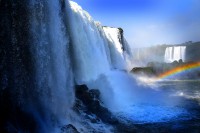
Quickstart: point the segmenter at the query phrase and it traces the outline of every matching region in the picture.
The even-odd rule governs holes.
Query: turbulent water
[[[161,81],[145,82],[145,83],[149,88],[150,89],[154,90],[160,93],[164,93],[164,95],[168,97],[163,97],[161,98],[166,100],[163,103],[159,101],[157,104],[152,103],[154,102],[148,103],[138,104],[134,104],[134,102],[132,106],[127,107],[126,112],[122,113],[121,115],[127,118],[136,123],[158,123],[162,122],[179,121],[185,121],[195,119],[199,119],[199,112],[198,112],[200,101],[200,95],[199,97],[200,92],[199,87],[200,83],[199,80],[159,80]],[[196,124],[200,123],[199,122],[198,120]],[[143,83],[141,84],[144,84],[144,80]],[[193,104],[195,103],[196,105]]]
[[[0,29],[4,29],[0,33],[0,73],[1,85],[0,96],[1,94],[0,104],[1,108],[0,113],[1,115],[0,128],[2,132],[60,132],[60,128],[71,123],[81,132],[106,132],[111,131],[109,126],[102,122],[90,122],[82,119],[81,114],[89,117],[93,117],[92,115],[75,113],[73,109],[75,102],[74,91],[75,85],[85,84],[91,89],[98,89],[101,93],[100,97],[103,105],[119,118],[125,120],[130,116],[131,121],[144,122],[159,122],[165,119],[169,120],[174,117],[178,117],[183,114],[187,114],[187,110],[175,107],[180,104],[174,104],[175,99],[171,99],[164,93],[153,90],[148,86],[139,85],[133,76],[127,72],[130,68],[131,53],[128,44],[125,39],[121,28],[103,27],[100,23],[93,20],[92,17],[77,4],[71,1],[53,0],[24,0],[18,1],[0,0]],[[160,113],[154,115],[155,110]],[[162,114],[169,114],[163,117]]]
[[[186,46],[175,46],[173,47],[167,47],[165,51],[165,62],[170,62],[170,63],[174,61],[179,61],[181,58],[184,62],[185,60],[185,56]]]
[[[123,60],[128,59],[128,47],[122,34],[118,33],[119,40],[109,43],[102,26],[98,23],[92,20],[91,16],[77,4],[73,2],[55,0],[45,1],[47,0],[38,1],[40,0],[19,1],[15,2],[2,0],[0,10],[1,30],[1,65],[0,69],[1,73],[1,114],[2,118],[1,121],[1,129],[7,127],[12,131],[19,129],[19,131],[33,130],[39,132],[55,132],[58,127],[71,123],[76,118],[71,109],[74,104],[74,84],[88,83],[98,79],[100,75],[108,73],[115,68],[112,60],[115,55],[111,55],[110,51],[115,51],[115,48],[112,49],[109,45],[115,46],[121,40],[120,44],[125,46],[120,48]],[[20,119],[26,121],[26,119],[30,119],[33,124],[27,124],[23,122],[19,122]]]

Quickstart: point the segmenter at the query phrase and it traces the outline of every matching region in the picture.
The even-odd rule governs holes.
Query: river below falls
[[[164,93],[168,95],[168,99],[172,104],[154,104],[150,102],[148,103],[134,104],[126,108],[123,108],[124,112],[116,112],[116,115],[129,127],[125,132],[200,132],[200,80],[164,80],[157,82],[153,83],[149,83],[150,88],[156,91]]]

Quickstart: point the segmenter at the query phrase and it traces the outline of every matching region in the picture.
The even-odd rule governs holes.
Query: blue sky
[[[132,47],[141,47],[150,46],[158,44],[173,44],[182,43],[188,41],[200,41],[200,0],[72,0],[81,5],[83,9],[87,11],[94,19],[100,21],[103,25],[115,27],[122,27],[124,30],[126,39]]]

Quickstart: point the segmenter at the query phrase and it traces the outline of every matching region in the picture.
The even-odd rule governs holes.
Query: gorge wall
[[[193,42],[195,43],[191,43],[186,46],[186,51],[185,56],[186,54],[185,59],[186,62],[195,61],[200,61],[200,51],[199,53],[200,46],[200,42]]]

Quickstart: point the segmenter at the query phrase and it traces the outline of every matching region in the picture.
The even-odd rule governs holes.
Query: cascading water
[[[4,0],[6,1],[1,1],[1,22],[1,29],[5,29],[3,33],[1,33],[1,45],[1,60],[1,64],[4,64],[0,69],[2,74],[1,77],[1,86],[5,91],[0,91],[3,98],[0,102],[2,109],[0,114],[6,118],[1,120],[1,123],[6,123],[8,116],[12,117],[9,121],[10,125],[2,125],[5,127],[16,127],[23,131],[26,126],[28,131],[32,128],[38,132],[54,132],[55,127],[61,126],[70,122],[69,115],[74,102],[73,83],[73,74],[77,83],[88,83],[93,81],[103,74],[109,73],[113,66],[111,59],[110,50],[108,45],[108,41],[101,25],[93,21],[91,17],[74,2],[70,2],[71,11],[67,1],[52,0],[48,1],[42,0],[43,1],[36,0],[13,2]],[[17,120],[22,119],[28,119],[35,124],[24,125],[24,121],[18,124]],[[121,38],[124,43],[124,51],[128,54],[128,47],[126,42]],[[21,112],[21,115],[16,115],[15,112]],[[24,116],[24,112],[28,112],[28,116]],[[26,117],[31,117],[31,119]]]
[[[98,23],[93,20],[89,14],[80,7],[76,2],[70,1],[70,3],[72,10],[70,21],[71,21],[71,33],[73,46],[73,68],[75,76],[77,83],[84,83],[93,80],[97,79],[99,75],[109,72],[111,68],[120,69],[126,70],[125,62],[129,60],[129,55],[131,55],[128,45],[120,32],[120,30],[116,28],[104,28]]]
[[[143,96],[139,94],[139,90],[137,84],[135,80],[132,76],[125,72],[119,71],[123,67],[126,71],[126,66],[127,57],[131,54],[129,49],[128,51],[128,45],[121,34],[119,29],[115,28],[110,28],[106,27],[102,28],[99,23],[94,22],[89,14],[82,9],[79,5],[72,1],[69,1],[72,9],[71,18],[70,32],[71,30],[73,53],[72,52],[73,64],[73,70],[75,75],[75,79],[78,84],[83,83],[87,85],[91,88],[96,88],[100,90],[102,100],[108,109],[115,110],[127,105],[128,106],[134,102],[135,103],[139,100],[138,95],[142,99]],[[118,67],[113,60],[114,59],[117,61],[118,56],[119,58]],[[134,95],[133,92],[133,87],[134,89]]]
[[[114,114],[118,114],[118,112],[122,112],[123,116],[128,118],[132,117],[139,121],[145,121],[149,122],[156,121],[161,121],[164,119],[170,119],[174,117],[179,115],[184,114],[184,110],[178,109],[173,113],[176,102],[171,100],[160,92],[153,91],[147,87],[139,86],[134,78],[129,74],[123,71],[119,71],[124,64],[119,63],[127,62],[122,59],[126,59],[124,55],[128,54],[127,47],[120,43],[119,31],[116,29],[108,28],[105,30],[102,29],[99,23],[98,24],[94,22],[89,14],[83,10],[75,2],[70,2],[73,11],[71,15],[71,29],[73,48],[73,69],[75,74],[75,78],[78,84],[82,83],[86,84],[90,88],[97,88],[101,93],[101,99],[106,107],[111,110]],[[120,65],[116,67],[116,62],[113,62],[113,59],[116,59],[115,55],[116,56],[121,57],[121,61],[117,62]],[[149,116],[144,110],[150,111]],[[157,115],[154,115],[154,112],[157,112]],[[98,55],[102,56],[100,59]],[[153,120],[155,116],[157,119]],[[123,56],[121,55],[123,50]],[[168,115],[163,115],[163,113],[166,114]],[[118,69],[111,69],[116,68]]]
[[[74,101],[73,94],[73,84],[72,73],[70,64],[69,49],[69,36],[67,32],[67,24],[64,20],[65,15],[62,13],[64,12],[61,7],[65,4],[59,1],[51,0],[47,1],[31,1],[29,5],[30,9],[30,23],[31,21],[30,35],[35,38],[32,38],[32,44],[31,49],[33,58],[36,62],[35,64],[36,72],[35,79],[37,88],[35,93],[39,93],[42,97],[38,97],[39,102],[44,104],[44,108],[48,109],[51,114],[45,113],[45,117],[46,121],[51,121],[52,117],[57,117],[54,119],[63,120],[67,121],[67,113],[69,113]]]
[[[129,45],[128,44],[123,36],[123,30],[120,28],[116,28],[103,26],[103,30],[105,33],[106,37],[108,41],[108,46],[110,51],[111,59],[112,64],[114,69],[125,70],[130,69],[128,68],[130,64],[128,64],[131,59],[130,59],[132,55],[130,49]]]
[[[165,51],[165,62],[168,62],[179,61],[181,58],[184,62],[185,60],[185,56],[186,46],[175,46],[173,47],[167,47]]]
[[[138,108],[137,103],[153,103],[157,104],[158,96],[163,97],[159,99],[159,103],[165,100],[162,95],[155,95],[153,91],[144,89],[145,87],[138,86],[135,79],[129,74],[118,69],[127,70],[127,65],[131,55],[128,45],[124,38],[120,29],[110,28],[103,29],[99,23],[93,21],[90,15],[77,4],[71,1],[69,6],[68,1],[56,0],[25,0],[17,1],[1,0],[0,17],[0,29],[3,29],[0,35],[0,59],[1,63],[0,70],[0,85],[2,89],[0,91],[1,98],[0,99],[1,114],[0,129],[5,128],[11,132],[19,131],[24,132],[30,131],[37,132],[56,132],[58,128],[69,123],[80,126],[76,118],[73,114],[71,108],[74,103],[74,95],[73,88],[75,79],[75,84],[85,84],[92,88],[99,89],[101,93],[101,99],[106,107],[115,112],[119,111],[127,113],[132,113],[132,111],[127,110],[123,107],[130,107],[137,113],[134,114],[140,121],[140,116],[144,119],[147,114],[142,111],[145,106],[139,107],[139,118],[137,112]],[[163,119],[162,114],[162,109],[158,108],[160,119]],[[171,110],[164,113],[171,115]],[[156,109],[150,106],[151,111]],[[147,117],[152,121],[151,115]],[[132,104],[137,108],[132,108]],[[169,49],[169,56],[171,54]],[[87,124],[90,126],[93,124]]]
[[[69,36],[67,27],[68,23],[64,21],[65,17],[63,9],[68,8],[67,1],[49,0],[48,1],[44,0],[15,1],[15,2],[4,0],[6,1],[1,1],[0,16],[2,21],[0,27],[5,30],[1,35],[1,54],[2,66],[0,71],[3,75],[3,79],[1,76],[1,87],[5,89],[0,91],[2,98],[0,102],[2,108],[1,111],[1,118],[5,117],[5,119],[1,119],[1,122],[6,125],[0,125],[9,128],[10,132],[15,131],[23,132],[27,130],[31,130],[37,132],[55,132],[56,127],[62,126],[70,122],[69,114],[74,102],[73,83],[73,77],[71,69],[69,53]]]
[[[99,89],[102,94],[102,98],[109,109],[112,103],[108,97],[118,97],[119,95],[123,96],[119,92],[117,88],[121,88],[125,83],[130,84],[125,81],[119,82],[114,82],[119,79],[112,78],[114,74],[116,77],[129,79],[131,75],[125,74],[122,72],[118,72],[120,69],[127,70],[127,65],[126,63],[131,55],[128,45],[124,38],[122,33],[122,29],[115,28],[103,27],[98,23],[93,21],[90,15],[79,6],[79,5],[72,1],[69,1],[72,9],[71,20],[71,32],[73,47],[73,52],[72,56],[73,60],[73,65],[74,65],[73,69],[75,76],[76,82],[79,84],[83,83],[88,85],[91,88],[95,88]],[[129,92],[129,88],[131,91],[131,86],[127,85],[127,92]],[[134,84],[136,82],[133,80]],[[131,97],[132,95],[127,96]]]
[[[173,48],[174,47],[167,47],[165,51],[165,62],[171,62],[173,59],[173,50],[172,52]]]
[[[109,45],[111,52],[110,50],[111,56],[111,58],[113,66],[116,69],[125,69],[125,62],[123,54],[124,53],[122,43],[121,41],[120,30],[116,28],[104,27],[103,28],[103,29],[109,41]]]
[[[72,1],[70,1],[70,4],[73,11],[72,12],[70,20],[71,22],[71,33],[73,46],[73,63],[74,71],[76,82],[80,83],[96,79],[100,74],[105,73],[110,69],[110,63],[108,58],[110,58],[107,54],[105,41],[104,40],[100,33],[98,28],[95,23],[87,12],[83,11],[81,7],[79,5]]]

